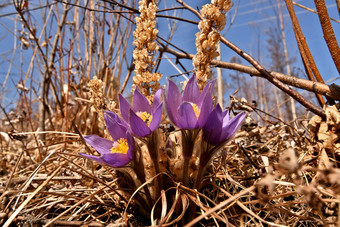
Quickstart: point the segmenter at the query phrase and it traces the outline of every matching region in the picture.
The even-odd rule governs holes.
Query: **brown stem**
[[[333,30],[327,10],[327,8],[324,0],[314,0],[320,21],[321,26],[323,31],[325,41],[326,41],[327,45],[334,62],[337,69],[340,75],[340,49]]]
[[[273,84],[288,94],[301,104],[314,113],[324,118],[325,118],[325,114],[323,110],[317,107],[310,102],[301,95],[295,91],[291,89],[285,84],[272,75],[270,72],[265,69],[254,59],[249,55],[227,40],[223,37],[221,37],[221,41],[224,43],[253,65],[260,75],[268,80]],[[191,58],[194,56],[189,54],[185,54],[183,55],[187,58]],[[213,64],[218,61],[212,61],[212,65]]]
[[[204,171],[206,166],[204,166],[200,164],[198,166],[198,170],[197,175],[195,180],[194,189],[195,189],[199,190],[200,188],[199,189],[202,180],[203,178]]]
[[[314,113],[324,118],[326,117],[325,112],[321,109],[317,107],[297,92],[290,88],[288,86],[277,79],[258,62],[251,56],[226,39],[225,37],[221,36],[221,42],[223,43],[238,54],[243,58],[253,65],[259,72],[265,78],[277,87],[289,95],[301,104]],[[177,0],[177,1],[201,19],[202,19],[202,17],[198,12],[188,5],[181,0]],[[321,102],[325,103],[321,95],[316,95],[321,99],[317,99]],[[317,72],[318,72],[316,67],[314,63],[314,65]],[[320,77],[322,81],[323,82],[321,75]],[[285,1],[290,1],[291,3],[291,0],[287,0]]]
[[[294,2],[293,3],[294,5],[304,9],[310,12],[317,14],[317,11],[314,10],[298,3]],[[340,20],[336,20],[336,19],[330,17],[330,21],[331,20],[335,22],[340,23]],[[336,0],[339,7],[340,7],[340,0]],[[339,10],[340,13],[340,8],[338,8]]]
[[[271,71],[270,74],[285,84],[309,91],[318,93],[334,100],[340,100],[340,92],[336,88],[337,86],[332,87],[325,84],[304,79],[292,76],[287,75],[282,73]],[[249,75],[259,77],[264,77],[258,70],[253,67],[240,64],[222,61],[212,60],[212,65],[223,68],[230,69],[249,74]],[[194,55],[187,53],[183,53],[170,48],[171,47],[162,46],[163,51],[170,53],[177,57],[178,59],[182,58],[187,59],[192,59]]]
[[[188,186],[189,184],[189,170],[190,158],[186,157],[184,157],[183,169],[183,173],[182,180],[184,186]]]
[[[233,50],[250,63],[269,81],[277,87],[289,95],[308,109],[314,113],[318,115],[323,118],[327,117],[326,116],[324,111],[316,106],[306,99],[300,94],[294,90],[271,75],[272,74],[268,71],[258,62],[251,56],[226,39],[225,37],[221,37],[221,41],[231,49]]]
[[[293,28],[297,42],[300,53],[306,72],[308,76],[311,81],[315,81],[315,80],[319,82],[324,83],[323,79],[320,74],[308,46],[296,16],[293,6],[292,0],[285,0],[286,2],[287,9],[290,15],[292,23]],[[316,94],[317,100],[318,100],[320,105],[322,106],[326,103],[325,102],[322,96],[318,94]]]

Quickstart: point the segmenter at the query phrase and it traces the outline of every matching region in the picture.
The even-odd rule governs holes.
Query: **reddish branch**
[[[292,76],[287,75],[282,73],[271,71],[271,75],[282,82],[286,84],[291,86],[320,94],[325,96],[328,98],[335,100],[340,100],[340,92],[338,86],[334,85],[333,86],[329,86],[325,84],[304,79]],[[236,63],[232,63],[223,61],[213,60],[212,65],[223,68],[235,70],[241,72],[246,73],[252,76],[263,77],[263,76],[258,70],[253,67],[240,64]],[[175,56],[179,59],[181,58],[186,59],[192,59],[194,55],[193,54],[183,53],[170,48],[165,46],[163,46],[161,50],[170,53]]]
[[[324,0],[314,0],[318,14],[323,32],[325,41],[326,41],[329,50],[339,74],[340,74],[340,49],[333,30],[327,10]]]
[[[307,43],[303,34],[295,13],[293,5],[292,0],[285,0],[288,12],[289,12],[292,23],[293,28],[297,42],[300,54],[307,74],[309,79],[315,82],[315,78],[318,82],[324,83],[323,79],[316,65]],[[316,94],[317,100],[318,100],[320,105],[322,106],[326,103],[325,102],[322,96],[318,94]]]
[[[321,109],[316,106],[306,99],[300,94],[294,90],[290,88],[289,87],[289,86],[283,83],[276,78],[268,71],[257,61],[251,56],[229,41],[224,37],[221,37],[221,41],[227,46],[238,54],[247,61],[254,66],[254,67],[260,74],[274,85],[289,95],[301,104],[314,113],[324,118],[326,117],[325,112]],[[200,18],[201,19],[203,18],[202,17],[197,11],[187,4],[181,0],[177,0],[177,1]],[[320,97],[324,104],[324,101],[320,95]]]

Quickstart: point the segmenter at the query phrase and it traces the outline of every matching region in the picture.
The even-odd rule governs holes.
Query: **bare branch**
[[[323,110],[317,107],[297,92],[289,88],[288,86],[277,79],[258,62],[251,56],[226,39],[226,38],[222,36],[221,39],[222,43],[223,43],[242,57],[255,67],[256,70],[265,78],[277,87],[288,94],[297,101],[310,110],[314,113],[324,118],[325,114]],[[190,6],[181,0],[176,0],[190,11],[195,14],[198,18],[202,19],[202,16],[195,10]],[[321,102],[322,100],[324,105],[324,101],[322,98],[322,96],[319,96]],[[321,76],[317,77],[322,80],[323,83],[323,81]],[[316,66],[315,67],[315,68],[318,73]]]
[[[323,31],[325,41],[326,41],[328,48],[333,59],[335,65],[340,75],[340,49],[333,30],[327,10],[326,4],[325,4],[324,0],[314,0],[320,21],[321,26]]]
[[[298,21],[294,10],[292,0],[285,0],[288,11],[290,15],[294,31],[299,49],[302,60],[303,61],[306,72],[310,80],[315,81],[315,79],[319,82],[324,83],[324,82],[321,76],[315,63],[312,55],[310,51]],[[322,96],[316,94],[316,96],[318,100],[320,105],[322,106],[326,103],[325,102]]]
[[[320,94],[335,100],[340,100],[340,92],[336,89],[329,86],[325,84],[304,79],[292,76],[277,72],[270,72],[271,75],[280,81],[286,84],[291,86]],[[241,72],[246,73],[252,76],[260,77],[264,77],[256,68],[236,63],[232,63],[223,61],[212,60],[212,64],[218,67],[235,70]],[[163,47],[164,51],[172,54],[178,58],[192,59],[194,55],[192,54],[179,52],[168,47]]]

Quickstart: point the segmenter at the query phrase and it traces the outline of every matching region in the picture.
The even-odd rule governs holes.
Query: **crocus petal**
[[[223,122],[222,126],[223,128],[227,126],[229,123],[230,119],[229,110],[225,110],[227,111],[223,112]]]
[[[149,127],[151,131],[153,131],[157,129],[158,128],[161,121],[162,115],[162,103],[160,103],[153,114],[152,119],[151,123],[150,121],[150,125]]]
[[[205,96],[208,95],[208,97],[212,97],[212,94],[215,82],[217,81],[215,80],[213,80],[211,81],[204,86],[203,90],[199,97],[198,96],[197,102],[198,104],[202,102]]]
[[[200,114],[198,120],[198,126],[201,127],[205,124],[209,115],[212,111],[213,107],[213,102],[212,97],[208,94],[210,93],[209,90],[204,98],[203,98],[202,102],[198,106],[200,109]],[[212,89],[211,86],[210,89]]]
[[[120,167],[124,166],[130,162],[131,160],[128,156],[127,154],[118,153],[115,153],[111,154],[104,154],[102,158],[105,163],[105,164],[109,165],[113,167]]]
[[[91,146],[101,154],[106,154],[111,152],[110,149],[111,149],[113,145],[113,141],[106,139],[103,138],[96,135],[87,135],[89,136],[84,136],[85,142],[89,144]]]
[[[130,127],[129,126],[127,122],[119,117],[118,115],[113,112],[109,111],[105,111],[106,115],[107,114],[119,124],[126,128],[126,129]]]
[[[139,137],[143,137],[147,136],[151,134],[151,130],[150,129],[147,125],[140,117],[136,115],[132,109],[130,109],[129,116],[129,121],[132,133]]]
[[[95,156],[83,153],[79,153],[79,155],[83,155],[82,156],[93,160],[102,164],[106,164],[102,157],[100,156]]]
[[[195,73],[189,80],[185,88],[183,95],[183,101],[196,103],[198,96],[199,98],[200,93],[199,88],[196,81],[196,78]]]
[[[158,107],[161,102],[161,99],[162,89],[158,89],[154,95],[152,110],[152,113],[154,113]]]
[[[197,119],[196,115],[191,104],[187,102],[185,102],[181,104],[178,110],[178,126],[182,129],[193,129],[198,128]]]
[[[222,129],[222,119],[223,115],[222,114],[222,110],[218,103],[213,111],[210,114],[203,128],[203,135],[207,141],[208,140],[210,144],[217,144],[221,142],[220,137]]]
[[[169,118],[172,122],[174,124],[177,126],[177,114],[178,108],[180,104],[182,101],[182,97],[175,83],[170,80],[167,82],[169,83],[168,88],[167,95],[165,98],[165,105],[167,113]]]
[[[229,124],[228,124],[224,127],[222,129],[221,139],[226,140],[228,140],[233,137],[234,134],[238,129],[241,125],[247,114],[243,112],[241,113],[240,113],[229,121]]]
[[[138,88],[139,87],[136,87],[133,98],[133,108],[132,106],[133,111],[138,112],[145,112],[145,111],[150,114],[151,114],[151,107],[149,102],[145,96],[141,94]]]
[[[113,140],[116,141],[120,139],[120,138],[124,138],[126,134],[127,128],[117,122],[116,119],[117,116],[114,118],[106,114],[104,116],[104,121],[105,119],[106,126]]]
[[[129,110],[131,107],[128,101],[120,94],[119,95],[120,111],[123,118],[127,123],[128,121]]]

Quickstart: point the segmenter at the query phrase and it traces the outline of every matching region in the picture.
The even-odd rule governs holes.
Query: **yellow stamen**
[[[194,111],[197,118],[198,120],[200,113],[200,109],[196,104],[192,103],[191,104],[192,106]]]
[[[151,115],[148,113],[144,111],[145,112],[137,112],[137,114],[149,127],[152,120],[152,115]]]
[[[127,141],[125,138],[122,138],[117,141],[116,140],[113,144],[113,147],[111,149],[111,153],[119,153],[126,154],[129,148]]]

